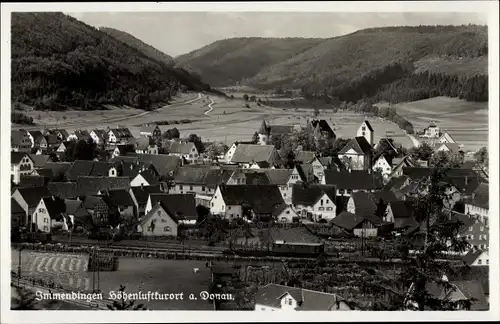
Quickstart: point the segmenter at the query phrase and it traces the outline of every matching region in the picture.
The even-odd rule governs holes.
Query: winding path
[[[209,116],[209,113],[214,109],[212,105],[214,104],[214,102],[212,98],[209,98],[211,102],[212,103],[208,104],[209,110],[207,110],[204,114],[208,116]]]

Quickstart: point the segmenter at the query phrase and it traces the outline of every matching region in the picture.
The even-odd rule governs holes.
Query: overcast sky
[[[96,27],[110,27],[127,32],[147,43],[170,55],[175,56],[189,52],[209,44],[217,40],[235,37],[311,37],[328,38],[353,32],[357,30],[372,27],[407,25],[434,25],[487,24],[487,17],[481,14],[473,13],[338,13],[295,13],[253,12],[138,12],[103,12],[83,13],[67,13],[80,20]]]

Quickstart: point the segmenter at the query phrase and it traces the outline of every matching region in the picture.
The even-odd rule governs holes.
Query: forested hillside
[[[138,50],[147,56],[151,58],[160,62],[163,62],[170,66],[174,66],[175,62],[173,58],[150,45],[147,44],[130,34],[113,28],[105,27],[101,27],[99,30],[134,48]]]
[[[270,46],[254,46],[253,43],[263,39],[232,39],[216,42],[183,58],[185,65],[192,64],[200,69],[199,73],[204,78],[215,78],[215,70],[210,62],[217,61],[217,66],[225,66],[225,85],[233,85],[237,81],[243,84],[265,89],[302,89],[305,96],[320,95],[354,102],[368,97],[378,100],[395,102],[417,100],[435,96],[452,96],[474,101],[486,101],[488,97],[487,75],[488,65],[488,35],[486,26],[467,25],[469,26],[431,26],[375,28],[362,30],[348,35],[327,39],[316,40],[301,39],[303,46],[295,53],[287,52],[286,58],[274,63],[263,60]],[[280,46],[292,48],[291,40],[282,39]],[[234,67],[242,65],[245,73]],[[241,55],[242,50],[246,53],[248,48],[248,55]],[[273,44],[276,40],[270,39],[269,44]],[[217,80],[218,85],[224,82]]]
[[[69,16],[59,13],[12,13],[12,103],[22,103],[32,106],[38,110],[48,109],[53,110],[71,108],[91,110],[100,108],[102,104],[130,105],[143,109],[149,109],[157,103],[165,103],[181,89],[208,90],[209,86],[181,69],[171,67],[108,35]]]
[[[178,64],[201,75],[204,79],[213,86],[218,86],[233,85],[240,80],[251,77],[264,68],[291,58],[298,54],[314,47],[324,41],[323,39],[285,38],[261,38],[254,37],[250,38],[235,38],[218,41],[202,48],[180,56],[175,59]]]

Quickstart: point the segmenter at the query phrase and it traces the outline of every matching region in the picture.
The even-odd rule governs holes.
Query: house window
[[[481,226],[480,229],[480,231],[484,231],[484,226]]]
[[[43,228],[46,233],[48,231],[48,227],[46,226],[43,227]]]
[[[347,193],[350,194],[352,193],[352,189],[347,189]]]
[[[211,206],[214,207],[214,203],[212,201]]]
[[[473,226],[469,227],[469,231],[473,231],[473,227],[471,227]]]
[[[344,194],[344,189],[339,189],[339,193],[342,194]]]
[[[323,199],[321,199],[321,206],[323,206]]]
[[[283,193],[283,197],[286,197],[286,193]]]
[[[331,207],[327,207],[327,211],[331,211],[334,209]]]
[[[190,189],[188,190],[192,191],[193,190],[193,186],[190,186]]]
[[[225,207],[226,206],[222,205],[222,209],[224,212]]]
[[[231,210],[231,206],[228,206],[228,210]]]
[[[205,186],[202,186],[201,189],[204,193],[205,190]]]
[[[44,223],[48,223],[48,218],[44,218]]]
[[[482,260],[480,258],[478,261],[478,265],[481,265],[482,264]]]
[[[319,211],[323,211],[324,209],[324,207],[319,207],[318,209]]]
[[[164,228],[164,232],[170,232],[171,231],[171,227],[169,226],[165,226]]]
[[[290,214],[290,211],[288,210],[284,213],[286,214]]]
[[[474,235],[469,235],[469,239],[472,240],[474,239]]]
[[[159,216],[161,216],[161,211],[158,211],[157,214]]]
[[[161,221],[162,223],[166,223],[168,221],[166,219],[162,218]]]
[[[288,304],[291,305],[292,305],[292,300],[290,297],[288,300]]]
[[[232,213],[231,212],[230,217],[233,218],[234,214]]]
[[[487,259],[486,262],[487,265],[489,265],[489,259]]]

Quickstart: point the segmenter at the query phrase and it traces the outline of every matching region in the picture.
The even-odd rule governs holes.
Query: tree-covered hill
[[[302,44],[306,44],[294,53],[290,50],[280,62],[266,61],[262,59],[276,40],[270,38],[268,45],[254,46],[255,42],[263,43],[264,39],[232,39],[216,42],[183,58],[184,64],[196,66],[203,78],[223,77],[225,80],[217,80],[217,84],[232,85],[237,81],[244,85],[248,85],[264,89],[286,88],[291,89],[302,89],[305,95],[324,95],[354,102],[367,97],[395,102],[417,100],[439,95],[460,97],[468,100],[485,101],[488,97],[487,86],[488,32],[486,26],[467,25],[469,26],[430,26],[374,28],[362,30],[343,36],[327,39],[301,40]],[[281,47],[293,49],[292,40],[282,39]],[[214,58],[217,58],[217,69],[226,67],[224,74],[215,75]]]
[[[323,39],[287,38],[261,38],[253,37],[251,38],[235,38],[217,41],[211,44],[189,53],[179,56],[175,59],[178,65],[184,66],[188,69],[200,74],[203,78],[213,86],[218,86],[233,85],[239,81],[253,76],[264,68],[291,58],[298,54],[310,49],[323,42]]]
[[[208,85],[181,69],[169,66],[162,61],[156,60],[136,49],[72,17],[59,13],[12,13],[12,62],[12,101],[30,105],[37,109],[48,109],[52,110],[69,108],[84,109],[97,109],[103,104],[129,105],[148,110],[157,103],[165,103],[182,88],[198,91],[211,89]]]
[[[164,53],[152,46],[145,43],[139,39],[128,33],[113,28],[105,27],[101,27],[99,30],[138,50],[147,56],[153,59],[164,63],[172,67],[175,63],[174,59],[170,56]]]

